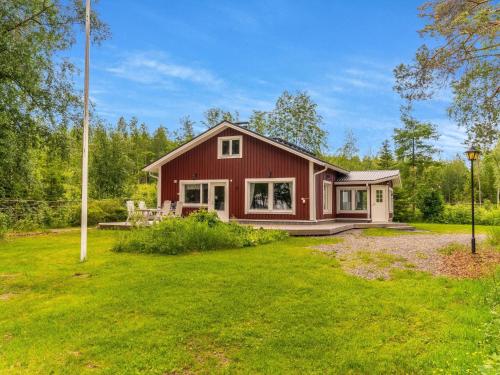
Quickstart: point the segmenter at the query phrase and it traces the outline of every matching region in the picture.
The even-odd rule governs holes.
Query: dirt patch
[[[325,253],[335,256],[340,262],[344,270],[348,273],[368,279],[389,279],[392,271],[396,269],[410,269],[428,272],[434,275],[440,275],[462,277],[479,277],[489,272],[495,265],[499,264],[498,257],[494,251],[479,250],[480,257],[473,258],[467,256],[467,252],[463,251],[451,252],[447,255],[439,250],[455,245],[465,247],[470,243],[470,235],[464,234],[417,234],[410,236],[364,236],[361,231],[352,231],[338,236],[344,240],[336,244],[322,245],[315,248]],[[475,236],[478,241],[484,240],[484,235]]]
[[[226,351],[212,342],[202,342],[197,340],[193,340],[188,343],[188,349],[190,353],[194,356],[196,363],[202,367],[215,368],[221,370],[225,369],[229,366],[230,362],[226,355]]]
[[[443,257],[443,261],[440,270],[441,273],[448,276],[462,278],[477,278],[491,273],[496,266],[500,264],[500,252],[492,250],[484,250],[474,254],[469,252],[459,251],[454,252],[451,254]]]
[[[0,294],[0,301],[5,301],[9,300],[15,296],[15,294],[11,293],[3,293],[5,294]]]
[[[73,277],[80,278],[88,278],[92,276],[91,274],[87,273],[77,273],[73,274]]]

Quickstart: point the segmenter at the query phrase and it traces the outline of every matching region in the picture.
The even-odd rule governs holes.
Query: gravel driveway
[[[341,263],[344,270],[348,273],[369,279],[388,279],[393,269],[410,269],[428,272],[434,275],[450,275],[446,268],[446,256],[437,251],[451,244],[457,244],[470,245],[470,234],[410,234],[391,236],[364,236],[361,230],[355,230],[336,236],[343,240],[339,243],[314,247],[321,251],[335,256]],[[485,240],[485,235],[476,235],[477,242]]]

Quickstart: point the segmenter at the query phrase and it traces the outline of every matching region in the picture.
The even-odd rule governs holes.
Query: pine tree
[[[378,165],[379,169],[387,170],[392,168],[394,164],[394,160],[392,152],[390,146],[390,141],[386,139],[387,140],[384,140],[378,153]]]

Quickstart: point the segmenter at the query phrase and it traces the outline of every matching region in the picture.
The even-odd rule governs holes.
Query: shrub
[[[88,202],[88,226],[96,225],[100,222],[109,222],[124,221],[127,216],[127,212],[125,204],[121,199],[108,199],[104,200],[93,200]],[[73,205],[72,212],[71,225],[80,225],[81,221],[81,204]]]
[[[471,209],[470,205],[446,205],[439,221],[440,222],[450,224],[471,224]],[[475,220],[476,224],[489,225],[500,225],[500,209],[496,208],[487,209],[484,207],[476,207],[475,212]]]
[[[442,196],[439,192],[435,191],[429,191],[424,194],[419,205],[419,208],[422,213],[424,220],[429,221],[437,221],[441,216],[444,210],[444,201]]]
[[[496,226],[491,228],[490,228],[488,232],[488,243],[493,246],[498,247],[500,247],[500,227]]]
[[[7,215],[3,213],[0,212],[0,239],[4,238],[9,226],[9,219]]]
[[[120,252],[137,252],[141,253],[176,254],[192,251],[203,251],[219,249],[248,247],[279,240],[286,237],[285,232],[272,230],[254,229],[250,227],[240,225],[234,222],[226,223],[220,221],[215,213],[200,210],[191,214],[186,218],[169,218],[156,225],[134,229],[121,235],[118,241],[113,247],[113,251]]]

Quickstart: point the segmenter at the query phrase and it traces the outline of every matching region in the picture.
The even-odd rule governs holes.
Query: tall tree
[[[298,92],[294,94],[284,91],[277,101],[274,109],[269,114],[267,130],[267,135],[283,139],[305,148],[316,154],[320,153],[325,144],[326,132],[321,126],[322,122],[322,117],[317,111],[317,106],[306,92]]]
[[[266,112],[262,111],[254,110],[251,115],[249,119],[249,129],[254,131],[260,134],[267,134],[269,121],[268,118],[269,114]]]
[[[63,125],[78,124],[81,117],[80,100],[73,86],[73,75],[76,69],[62,54],[75,43],[76,26],[83,26],[85,14],[83,2],[75,0],[68,1],[46,0],[11,0],[1,2],[0,7],[0,141],[0,195],[12,197],[17,196],[30,196],[29,176],[32,172],[32,162],[29,158],[46,140],[51,128]],[[94,42],[100,42],[109,36],[109,29],[98,17],[97,13],[93,12],[91,17]]]
[[[500,131],[498,123],[500,87],[500,44],[498,37],[500,30],[499,14],[500,10],[498,1],[488,0],[432,0],[423,4],[419,9],[419,15],[428,22],[419,32],[421,36],[435,39],[430,47],[425,44],[418,49],[414,61],[410,64],[401,64],[394,69],[396,79],[395,90],[405,99],[410,101],[427,99],[433,96],[436,90],[451,87],[454,97],[453,103],[449,109],[450,116],[466,129],[469,141],[481,145],[483,149],[489,149],[499,138]]]
[[[192,119],[191,121],[190,115],[182,117],[179,121],[181,126],[179,130],[179,131],[176,132],[176,138],[178,142],[183,143],[188,141],[194,138],[194,127],[195,123]]]
[[[211,108],[204,112],[204,119],[202,122],[206,127],[210,128],[215,126],[223,121],[236,122],[239,120],[239,114],[236,110],[234,113],[229,112],[217,107],[213,107],[215,108]]]
[[[417,192],[417,176],[422,173],[425,169],[432,161],[434,156],[438,150],[431,142],[436,140],[440,137],[434,124],[420,122],[410,115],[411,108],[403,106],[401,119],[404,125],[402,128],[396,129],[394,131],[395,153],[399,161],[408,167],[412,182],[412,203],[413,211],[415,212]]]
[[[337,155],[342,158],[347,159],[351,159],[358,155],[359,151],[357,144],[357,139],[352,129],[346,131],[344,140],[343,144],[337,151]]]
[[[389,140],[385,139],[387,140],[384,140],[378,153],[378,161],[377,163],[379,168],[387,170],[392,168],[394,165],[394,160]]]

